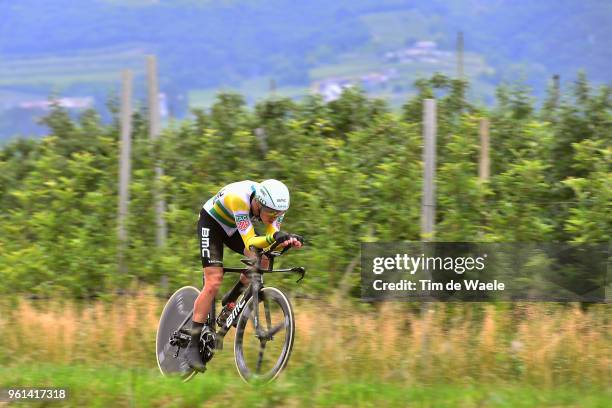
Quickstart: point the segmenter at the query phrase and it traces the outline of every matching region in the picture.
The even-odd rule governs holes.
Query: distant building
[[[359,76],[343,77],[337,77],[327,78],[313,84],[311,88],[312,91],[321,95],[326,102],[332,101],[338,99],[344,90],[356,85],[360,85],[366,90],[371,90],[383,86],[391,79],[397,76],[397,69],[388,69],[381,72],[369,72]]]
[[[75,98],[61,98],[53,100],[33,100],[21,102],[17,105],[19,108],[26,109],[38,109],[49,110],[53,104],[57,104],[62,107],[68,109],[87,109],[93,107],[94,103],[94,99],[91,97],[77,97]]]
[[[416,42],[413,48],[417,49],[428,50],[435,50],[437,47],[437,43],[433,41],[419,41],[417,42]]]
[[[312,90],[322,96],[325,102],[329,102],[338,99],[344,90],[354,85],[350,79],[342,78],[329,78],[322,81],[316,83],[312,86]]]
[[[365,75],[361,76],[361,80],[364,84],[365,85],[374,85],[383,83],[388,81],[389,80],[389,76],[384,74],[384,73],[373,72]]]
[[[408,63],[409,62],[422,62],[435,64],[441,62],[443,59],[452,57],[452,53],[447,51],[442,51],[437,49],[437,43],[433,41],[418,41],[413,46],[395,51],[385,53],[385,59],[392,62]]]

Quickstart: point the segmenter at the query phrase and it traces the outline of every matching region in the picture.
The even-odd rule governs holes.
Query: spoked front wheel
[[[234,346],[235,360],[238,371],[243,381],[251,383],[266,383],[275,379],[287,364],[292,349],[295,329],[295,322],[292,307],[286,295],[276,288],[266,287],[259,292],[258,312],[260,333],[256,332],[254,320],[254,298],[249,300],[237,324],[237,329]]]

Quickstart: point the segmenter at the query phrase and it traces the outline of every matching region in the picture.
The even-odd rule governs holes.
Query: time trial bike
[[[236,328],[234,343],[234,354],[236,367],[241,378],[248,383],[266,383],[274,380],[286,366],[292,350],[295,333],[295,320],[292,306],[287,295],[277,288],[264,286],[263,275],[271,273],[296,273],[300,275],[299,282],[304,278],[305,269],[301,267],[273,270],[274,259],[288,251],[289,246],[278,252],[275,244],[268,250],[253,249],[256,254],[256,259],[241,259],[247,267],[241,268],[223,267],[224,272],[246,274],[249,278],[249,284],[238,299],[231,299],[242,284],[239,280],[234,287],[222,297],[222,311],[216,316],[214,301],[201,335],[199,347],[204,363],[208,363],[217,351],[222,350],[224,338],[232,327]],[[187,362],[184,353],[191,338],[189,331],[194,303],[200,292],[196,287],[186,286],[177,290],[167,302],[162,312],[156,338],[157,363],[163,376],[177,375],[187,381],[193,378],[197,372]],[[269,267],[262,269],[262,259],[265,255],[269,260]]]

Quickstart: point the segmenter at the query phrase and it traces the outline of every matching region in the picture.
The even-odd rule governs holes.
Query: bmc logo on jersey
[[[248,215],[238,215],[237,217],[236,215],[236,220],[237,228],[241,231],[246,231],[249,227],[250,223]]]

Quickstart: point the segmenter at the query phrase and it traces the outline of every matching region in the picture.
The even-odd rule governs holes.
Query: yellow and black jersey
[[[266,224],[265,236],[257,236],[252,223],[257,218],[253,216],[251,209],[251,201],[255,194],[258,184],[257,182],[247,180],[233,183],[224,187],[214,196],[205,203],[203,207],[206,212],[212,216],[229,236],[233,235],[237,230],[240,234],[244,242],[246,248],[253,246],[257,248],[265,248],[274,243],[273,234],[277,231],[279,231],[284,215],[279,216],[272,224]]]

